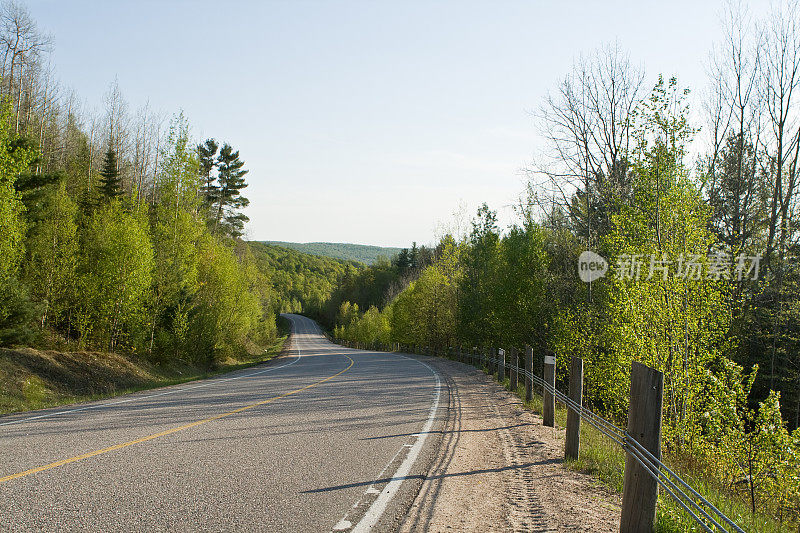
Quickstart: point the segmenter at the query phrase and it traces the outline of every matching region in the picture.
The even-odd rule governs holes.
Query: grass
[[[63,352],[51,350],[35,350],[30,348],[10,349],[0,349],[0,414],[33,410],[86,401],[103,399],[138,391],[179,384],[257,365],[275,357],[281,353],[288,336],[289,322],[282,318],[278,320],[279,335],[272,344],[236,358],[225,361],[212,371],[186,363],[178,363],[162,366],[154,365],[136,357],[102,352]]]
[[[765,533],[798,531],[798,524],[780,521],[769,515],[760,513],[752,514],[748,502],[738,494],[734,494],[696,468],[692,468],[676,457],[668,457],[663,460],[670,468],[716,506],[723,513],[746,531],[756,531]],[[626,453],[616,444],[588,423],[581,423],[581,446],[578,460],[565,460],[565,467],[592,475],[612,491],[622,494]],[[654,532],[665,533],[704,531],[666,492],[660,491]],[[524,406],[538,414],[542,414],[543,400],[534,387],[534,393],[531,402],[523,402]],[[555,421],[557,427],[566,427],[567,408],[556,401]],[[524,399],[524,384],[514,392],[520,399]],[[505,379],[501,385],[510,390],[509,380]],[[489,373],[485,366],[482,371]]]

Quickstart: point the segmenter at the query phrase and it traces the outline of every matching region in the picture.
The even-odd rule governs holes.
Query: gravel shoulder
[[[543,427],[541,417],[524,408],[520,400],[501,387],[492,378],[470,366],[444,359],[419,357],[437,370],[450,389],[448,408],[440,437],[441,441],[429,471],[400,528],[404,532],[429,531],[489,531],[544,532],[559,531],[618,532],[621,497],[602,486],[592,476],[567,469],[563,466],[564,429]]]

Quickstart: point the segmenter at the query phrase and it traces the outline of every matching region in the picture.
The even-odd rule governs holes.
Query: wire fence
[[[503,363],[506,369],[515,371],[528,378],[535,384],[551,394],[554,398],[579,415],[584,420],[612,441],[621,447],[644,468],[656,481],[663,490],[699,525],[707,532],[745,533],[743,529],[736,524],[696,490],[669,468],[624,430],[584,406],[579,404],[537,375],[499,358],[487,358],[488,362],[496,367]]]
[[[459,359],[498,370],[502,364],[504,370],[513,371],[519,376],[524,376],[534,385],[551,394],[555,400],[560,402],[606,437],[619,446],[655,480],[664,492],[668,495],[706,532],[745,533],[743,529],[724,514],[712,503],[649,451],[626,431],[577,402],[531,371],[518,365],[518,356],[516,363],[509,362],[503,357],[492,357],[482,353],[459,351]],[[431,352],[430,348],[413,347],[396,344],[389,346],[369,346],[336,339],[334,342],[355,348],[407,351],[418,353]]]

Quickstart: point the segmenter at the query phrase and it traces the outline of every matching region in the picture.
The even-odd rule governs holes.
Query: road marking
[[[422,449],[425,440],[433,425],[438,408],[441,389],[441,382],[437,373],[427,365],[424,365],[432,371],[436,379],[436,384],[434,400],[430,410],[428,419],[425,424],[421,433],[403,461],[391,477],[392,479],[368,509],[365,514],[352,530],[352,533],[362,533],[371,531],[385,511],[390,501],[398,490],[417,458]]]
[[[331,380],[352,368],[354,364],[353,359],[345,355],[350,362],[349,366],[340,372],[306,386],[281,395],[276,396],[224,413],[167,430],[123,443],[111,446],[58,461],[52,463],[0,478],[0,483],[6,482],[82,460],[152,440],[230,416],[301,392]]]
[[[441,392],[441,381],[437,372],[431,367],[425,363],[416,359],[392,353],[394,357],[411,360],[424,366],[432,373],[436,381],[434,398],[429,411],[429,416],[420,432],[413,435],[416,439],[415,444],[404,444],[377,477],[382,479],[386,470],[391,466],[404,450],[408,448],[408,453],[396,470],[383,490],[379,492],[372,484],[367,488],[363,496],[370,495],[379,494],[362,517],[360,521],[353,526],[349,520],[347,515],[335,525],[332,531],[340,531],[352,527],[351,533],[357,532],[361,533],[370,531],[377,523],[385,511],[390,501],[397,492],[416,460],[433,425],[438,409]],[[362,501],[363,495],[352,507],[357,508]]]

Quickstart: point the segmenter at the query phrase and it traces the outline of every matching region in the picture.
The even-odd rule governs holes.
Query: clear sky
[[[521,171],[540,145],[532,114],[576,58],[608,42],[617,42],[647,72],[647,85],[652,85],[659,73],[679,75],[680,82],[698,92],[706,85],[705,65],[713,43],[720,39],[721,2],[700,0],[648,1],[378,1],[123,1],[27,0],[27,5],[42,29],[55,36],[54,64],[58,78],[92,106],[102,107],[102,97],[116,76],[132,110],[148,101],[153,108],[170,114],[183,108],[198,138],[215,137],[239,148],[249,170],[249,238],[258,240],[327,241],[406,246],[412,241],[433,242],[438,223],[449,220],[460,204],[471,214],[483,200],[499,212],[503,224],[512,221],[511,205],[524,187]]]

